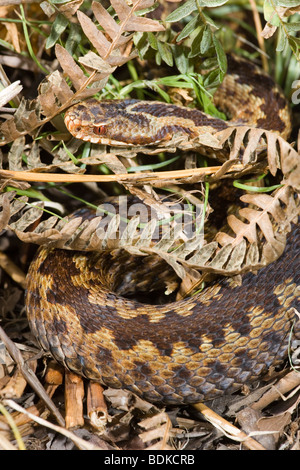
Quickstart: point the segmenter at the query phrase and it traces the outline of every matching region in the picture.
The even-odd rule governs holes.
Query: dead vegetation
[[[28,448],[69,449],[75,446],[81,449],[125,450],[162,449],[299,449],[299,419],[296,412],[299,401],[299,374],[293,370],[288,373],[272,371],[259,387],[211,404],[214,411],[203,405],[165,409],[150,404],[124,390],[103,390],[99,384],[87,383],[73,374],[63,371],[46,358],[41,359],[27,326],[23,303],[24,275],[33,252],[29,244],[53,246],[68,249],[90,250],[121,247],[135,256],[157,255],[170,264],[182,281],[184,296],[208,274],[237,276],[249,271],[255,271],[277,259],[283,252],[287,235],[299,215],[300,161],[296,132],[291,144],[272,132],[243,126],[230,128],[200,140],[175,139],[160,147],[121,148],[87,144],[70,137],[63,123],[63,113],[70,105],[95,95],[105,98],[148,97],[175,101],[187,105],[193,100],[202,101],[205,111],[215,112],[206,90],[212,93],[226,72],[226,61],[218,13],[208,8],[198,9],[197,2],[185,2],[187,11],[175,9],[163,23],[152,0],[93,2],[84,10],[81,1],[32,3],[5,0],[0,7],[2,51],[0,73],[3,89],[0,93],[1,116],[0,135],[0,209],[1,251],[0,330],[0,447],[6,449]],[[164,238],[154,245],[150,239],[157,225],[150,222],[141,228],[139,216],[128,221],[125,237],[110,242],[105,234],[96,229],[101,216],[90,225],[79,217],[68,219],[68,213],[83,203],[92,204],[94,200],[126,193],[138,197],[166,218],[171,214],[165,195],[173,194],[175,200],[187,201],[191,206],[202,205],[205,244],[200,244],[202,232],[185,239],[182,233]],[[262,53],[266,65],[262,38],[274,39],[278,33],[282,43],[281,56],[290,64],[289,75],[300,73],[297,30],[286,26],[290,17],[299,15],[297,9],[282,8],[271,12],[259,40],[259,47],[251,41],[251,53],[256,61]],[[234,200],[240,197],[233,213],[228,207],[228,217],[211,233],[205,234],[213,208],[207,195],[218,193],[221,183],[230,186]],[[219,163],[198,156],[198,152],[203,146],[227,152],[227,161]],[[197,47],[209,64],[203,78],[195,69]],[[30,69],[38,79],[37,91],[21,82]],[[106,234],[111,230],[118,232],[120,216],[111,217]],[[259,17],[253,1],[242,8],[253,9],[256,28]],[[237,42],[246,40],[236,32],[232,37]],[[146,72],[150,67],[157,69],[153,75]],[[229,34],[231,28],[224,22],[223,26]],[[217,8],[227,2],[215,1]],[[175,2],[165,2],[168,9]],[[180,29],[171,28],[179,22]],[[259,180],[261,173],[268,177]]]

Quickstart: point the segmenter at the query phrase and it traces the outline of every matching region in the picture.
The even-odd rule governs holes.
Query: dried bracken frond
[[[137,0],[129,7],[124,0],[113,0],[112,5],[119,16],[120,22],[116,22],[98,1],[93,3],[93,11],[97,20],[107,33],[111,40],[110,42],[103,32],[98,29],[90,18],[81,11],[77,11],[77,17],[84,32],[97,52],[97,54],[91,51],[82,57],[77,60],[89,73],[88,77],[78,65],[66,49],[59,45],[55,48],[58,59],[65,74],[72,80],[76,93],[72,91],[62,74],[57,70],[46,77],[44,81],[39,88],[39,95],[36,100],[30,101],[23,100],[23,104],[16,112],[14,118],[7,119],[0,127],[0,144],[3,145],[16,139],[22,135],[30,134],[62,112],[75,101],[84,100],[103,88],[110,74],[114,71],[116,67],[124,64],[136,56],[136,52],[128,53],[124,49],[132,40],[132,36],[127,31],[161,31],[165,29],[158,21],[142,17],[136,16],[136,12],[153,5],[155,1]],[[6,94],[6,102],[10,99],[8,94],[11,89],[7,89]],[[14,94],[20,92],[20,88],[14,88]]]
[[[163,31],[164,27],[154,20],[136,16],[135,12],[149,7],[153,5],[154,1],[137,0],[133,2],[131,7],[127,5],[125,1],[116,0],[112,0],[111,3],[117,14],[120,20],[119,24],[114,20],[100,3],[93,2],[93,11],[98,22],[103,27],[110,38],[111,42],[105,36],[86,15],[79,11],[77,12],[78,18],[83,30],[96,49],[100,57],[105,60],[110,64],[114,66],[123,64],[135,56],[135,54],[131,56],[124,56],[119,52],[112,54],[112,52],[124,45],[131,39],[131,36],[124,36],[123,33],[127,31]]]
[[[258,194],[248,194],[241,197],[242,201],[251,205],[251,207],[240,209],[239,213],[247,222],[245,222],[233,215],[228,217],[228,222],[231,228],[235,233],[237,237],[232,237],[226,234],[220,232],[217,236],[217,241],[225,247],[230,246],[233,253],[241,243],[244,247],[244,253],[239,255],[240,267],[235,266],[235,269],[242,269],[243,263],[250,265],[252,264],[252,269],[255,270],[255,263],[258,268],[266,265],[278,258],[283,252],[285,245],[286,234],[291,230],[291,222],[296,222],[300,213],[300,201],[290,186],[283,186],[272,195]],[[249,246],[249,250],[247,253],[246,242],[247,239]],[[265,243],[261,242],[264,237]],[[226,263],[230,262],[228,257]],[[252,207],[257,206],[258,210]]]
[[[293,184],[295,184],[295,189],[299,189],[299,180],[295,175],[295,171],[299,175],[300,159],[299,153],[289,143],[276,133],[262,129],[245,126],[234,127],[233,126],[215,135],[219,140],[221,148],[229,147],[230,151],[228,158],[233,160],[240,159],[239,156],[242,155],[241,161],[244,165],[255,164],[264,152],[266,152],[268,168],[273,176],[279,169],[283,172],[286,182],[289,177],[293,178]]]
[[[291,223],[296,220],[300,212],[300,202],[290,186],[283,186],[272,195],[252,194],[242,196],[242,201],[252,206],[240,210],[240,215],[246,222],[233,215],[228,217],[228,224],[237,236],[234,237],[223,232],[218,232],[214,240],[205,245],[202,233],[197,234],[186,240],[179,223],[169,230],[159,241],[153,242],[157,228],[157,222],[154,218],[140,230],[140,217],[133,217],[127,224],[126,229],[120,233],[120,215],[113,216],[104,231],[101,227],[102,216],[96,217],[91,222],[83,221],[78,217],[72,220],[67,218],[60,220],[54,216],[38,224],[34,231],[27,232],[26,228],[41,217],[41,204],[29,208],[19,220],[8,225],[18,236],[22,241],[48,245],[54,247],[81,250],[111,250],[121,248],[136,256],[144,256],[148,254],[154,254],[162,258],[173,267],[178,276],[184,279],[191,269],[200,270],[204,272],[226,275],[235,275],[262,268],[279,257],[284,250],[286,237],[291,228]],[[6,210],[3,209],[3,218],[6,223],[8,216],[8,208],[6,202]]]
[[[238,161],[238,156],[243,149],[243,161],[240,169],[249,168],[262,152],[266,152],[268,166],[274,176],[280,169],[283,174],[283,186],[271,195],[258,194],[244,195],[240,200],[250,206],[240,209],[240,216],[230,215],[227,223],[236,236],[221,232],[217,234],[214,241],[204,245],[201,235],[197,234],[186,240],[179,226],[173,227],[171,233],[161,237],[160,241],[154,244],[152,238],[157,226],[154,219],[140,231],[138,227],[140,223],[139,217],[131,220],[122,236],[110,237],[118,232],[120,220],[117,215],[110,222],[106,232],[99,230],[100,217],[95,219],[89,224],[81,219],[61,220],[54,216],[37,224],[34,231],[27,232],[27,228],[41,218],[42,204],[27,208],[24,214],[14,223],[9,222],[11,215],[16,211],[9,212],[9,198],[3,198],[2,225],[14,230],[21,240],[41,244],[49,244],[54,247],[85,250],[96,250],[123,248],[131,254],[142,256],[155,253],[171,265],[179,277],[183,279],[187,276],[187,270],[198,270],[225,275],[234,275],[261,268],[276,259],[283,251],[285,244],[285,235],[290,229],[290,224],[299,216],[299,199],[295,195],[299,185],[299,155],[293,147],[274,133],[259,129],[253,129],[244,126],[240,128],[230,128],[219,133],[220,145],[224,149],[229,145],[229,160],[223,164],[225,170],[215,173],[213,180],[224,177],[233,167],[228,163]],[[101,163],[106,162],[116,174],[115,180],[122,182],[129,191],[136,195],[153,207],[162,208],[161,203],[137,188],[135,184],[143,184],[141,176],[147,181],[147,175],[134,175],[131,182],[129,174],[124,181],[121,173],[125,168],[115,154],[104,154],[98,157]],[[20,137],[12,145],[9,158],[10,169],[14,171],[22,169],[22,154],[25,144],[24,138]],[[43,167],[43,171],[59,167],[68,171],[80,170],[69,158],[67,151],[61,149],[53,160],[58,163]],[[27,202],[25,198],[18,198],[13,205],[22,209]],[[35,151],[35,167],[42,165]],[[126,151],[115,149],[117,154],[126,155]],[[192,176],[194,181],[201,181],[201,177]],[[90,157],[90,164],[95,164],[95,157]],[[154,179],[151,184],[157,184]],[[259,146],[260,153],[256,152]]]
[[[118,233],[120,221],[117,215],[110,222],[106,232],[102,233],[99,229],[101,218],[97,218],[87,226],[87,222],[76,219],[70,221],[66,219],[60,220],[54,216],[38,224],[34,231],[26,232],[27,228],[40,218],[42,206],[38,205],[27,209],[23,216],[15,222],[9,224],[9,204],[6,198],[2,216],[2,224],[7,224],[22,240],[64,248],[85,250],[115,248],[121,247],[131,254],[142,256],[150,253],[158,255],[171,265],[179,276],[184,279],[187,274],[186,270],[193,269],[227,275],[236,275],[251,270],[256,270],[275,260],[283,251],[285,244],[285,233],[289,231],[291,222],[295,220],[299,214],[299,199],[295,196],[299,183],[299,155],[293,147],[276,134],[260,129],[254,129],[244,126],[240,128],[230,128],[219,133],[220,147],[230,146],[229,160],[223,164],[224,170],[216,173],[213,179],[225,177],[232,167],[227,163],[236,162],[243,148],[243,160],[241,168],[251,168],[251,164],[256,162],[258,155],[257,148],[266,153],[268,166],[274,176],[280,169],[283,174],[283,186],[271,195],[258,194],[244,195],[240,200],[250,206],[240,209],[240,216],[232,215],[228,218],[229,228],[234,232],[235,236],[222,232],[217,234],[214,241],[204,245],[201,235],[197,234],[186,240],[179,226],[172,227],[173,232],[163,236],[155,245],[152,240],[156,225],[156,220],[151,221],[142,231],[138,228],[140,221],[137,217],[131,220],[122,236],[118,235],[111,240],[111,233]],[[137,188],[135,184],[143,184],[141,176],[147,181],[147,175],[134,175],[123,180],[121,173],[125,168],[113,153],[104,155],[98,161],[102,163],[107,162],[116,175],[115,179],[125,185],[131,193],[137,195],[151,206],[163,209],[161,203]],[[24,146],[24,137],[15,140],[10,153],[10,168],[18,171],[21,167],[21,157]],[[64,151],[60,151],[61,155],[57,154],[57,166],[68,171],[80,169],[71,161],[61,162],[63,154],[68,160],[68,154]],[[117,153],[126,156],[126,151],[115,149]],[[20,198],[21,208],[26,204],[25,198]],[[194,181],[201,181],[201,177],[192,176]],[[91,156],[90,164],[95,164],[95,159]],[[43,167],[44,171],[56,166]]]

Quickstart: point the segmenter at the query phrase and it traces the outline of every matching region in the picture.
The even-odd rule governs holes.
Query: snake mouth
[[[90,133],[93,128],[93,127],[90,122],[81,120],[70,110],[65,115],[64,121],[68,131],[75,137],[79,139],[86,140],[88,140],[84,138]]]
[[[72,109],[65,114],[64,120],[68,131],[70,132],[72,136],[78,139],[96,144],[108,145],[122,147],[127,147],[131,145],[127,142],[124,142],[107,137],[107,121],[103,121],[93,122],[85,120],[79,119],[76,115],[72,110]]]

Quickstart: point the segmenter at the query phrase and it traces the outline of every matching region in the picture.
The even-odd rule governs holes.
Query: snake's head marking
[[[171,140],[173,136],[184,136],[188,138],[196,135],[194,129],[203,119],[203,113],[193,110],[187,111],[183,108],[158,102],[153,103],[136,100],[107,100],[99,101],[95,99],[89,99],[70,108],[65,115],[65,123],[70,133],[76,138],[95,143],[118,146],[133,146],[152,145]]]
[[[65,124],[70,133],[76,138],[94,143],[118,146],[129,146],[149,144],[153,143],[153,134],[150,130],[151,125],[148,118],[138,113],[132,113],[131,108],[136,104],[136,100],[107,100],[99,101],[95,99],[90,99],[73,106],[65,113]]]
[[[89,141],[95,143],[112,144],[113,139],[109,138],[109,134],[108,130],[112,123],[112,119],[107,110],[107,101],[102,103],[95,99],[91,99],[73,106],[65,113],[65,123],[67,128],[72,135],[77,138],[85,141]]]

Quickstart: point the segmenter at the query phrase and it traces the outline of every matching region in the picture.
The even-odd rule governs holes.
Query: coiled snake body
[[[115,388],[126,388],[151,401],[169,404],[189,403],[211,399],[233,391],[263,374],[270,366],[280,363],[287,354],[290,331],[295,319],[295,309],[299,309],[300,271],[300,228],[296,227],[289,236],[285,252],[277,261],[259,271],[257,275],[250,273],[243,276],[242,284],[233,286],[226,278],[215,282],[204,291],[188,299],[163,305],[150,305],[127,299],[113,292],[119,270],[108,258],[107,253],[79,252],[41,247],[29,269],[26,301],[28,316],[32,330],[42,347],[68,368],[88,378]],[[193,136],[204,129],[214,132],[229,125],[248,122],[263,128],[272,129],[286,137],[290,131],[290,119],[286,102],[272,81],[251,63],[230,58],[229,71],[225,82],[217,93],[216,100],[218,105],[226,98],[225,109],[231,116],[231,123],[207,116],[199,111],[158,103],[134,101],[100,102],[92,99],[74,106],[66,114],[65,121],[71,133],[79,138],[93,142],[136,145],[150,144],[171,138],[174,132]],[[299,332],[299,323],[295,323],[294,330]]]

